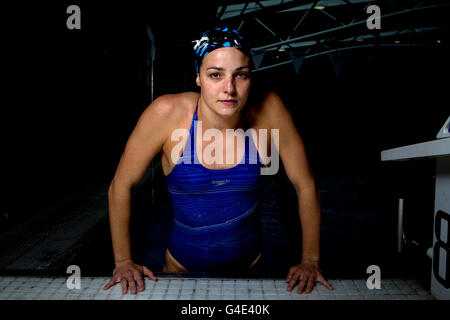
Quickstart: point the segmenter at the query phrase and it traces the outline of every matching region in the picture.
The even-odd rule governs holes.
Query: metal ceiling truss
[[[305,59],[327,54],[339,54],[344,51],[362,48],[379,47],[426,46],[436,46],[449,45],[446,39],[439,40],[440,36],[448,31],[447,26],[438,19],[432,19],[437,11],[449,10],[450,4],[446,1],[380,1],[358,0],[315,0],[311,1],[293,0],[267,0],[263,1],[237,1],[225,3],[218,7],[216,19],[217,23],[225,23],[233,26],[240,30],[244,28],[251,31],[252,36],[251,42],[255,71],[260,71],[292,63],[300,63]],[[380,29],[368,29],[367,21],[371,13],[366,10],[370,5],[377,5],[380,9]],[[299,66],[295,66],[298,73]],[[271,58],[262,59],[267,56]]]

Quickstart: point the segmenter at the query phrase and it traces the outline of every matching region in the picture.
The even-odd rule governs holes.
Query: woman
[[[111,281],[104,287],[105,291],[120,281],[124,293],[144,290],[143,274],[154,280],[158,280],[147,267],[135,264],[132,260],[129,229],[131,189],[142,177],[152,159],[160,152],[162,168],[174,206],[174,223],[171,231],[169,247],[166,252],[165,272],[244,270],[254,267],[261,257],[261,235],[256,218],[262,195],[261,191],[264,181],[263,169],[269,166],[266,150],[276,150],[270,153],[270,165],[281,158],[288,177],[297,191],[303,238],[302,257],[301,263],[290,268],[286,280],[290,292],[299,281],[298,292],[311,292],[315,282],[319,281],[332,291],[331,285],[324,279],[319,268],[320,212],[319,194],[306,157],[302,140],[287,109],[279,97],[273,92],[267,92],[258,99],[249,99],[251,80],[249,49],[244,39],[237,31],[224,27],[218,27],[202,35],[195,45],[197,81],[201,94],[189,92],[162,96],[153,101],[141,116],[128,141],[109,189],[109,212],[115,267]],[[256,133],[266,132],[268,137],[278,137],[274,141]],[[245,144],[234,143],[236,139],[245,139]]]

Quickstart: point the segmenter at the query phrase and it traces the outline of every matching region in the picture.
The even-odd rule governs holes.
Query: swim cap
[[[195,69],[198,74],[199,68],[204,57],[209,53],[216,49],[224,47],[232,47],[236,48],[241,51],[245,54],[250,57],[250,49],[248,44],[245,38],[236,30],[232,29],[227,26],[220,27],[216,27],[203,33],[200,40],[195,40],[192,42],[196,44],[194,45],[195,57]]]

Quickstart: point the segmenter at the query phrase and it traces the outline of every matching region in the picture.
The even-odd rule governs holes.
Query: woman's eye
[[[219,73],[211,73],[210,76],[212,78],[219,78],[220,74],[219,76]]]
[[[244,72],[239,72],[237,75],[238,77],[243,78],[248,78],[248,73]]]

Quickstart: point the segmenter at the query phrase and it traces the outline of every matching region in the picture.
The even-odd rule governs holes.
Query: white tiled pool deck
[[[106,277],[81,277],[80,289],[68,289],[66,277],[52,277],[2,276],[0,280],[0,300],[434,300],[433,296],[415,280],[405,279],[381,279],[381,289],[367,289],[366,279],[344,280],[328,280],[335,289],[331,292],[318,282],[310,294],[298,294],[295,289],[291,292],[286,291],[286,284],[283,279],[257,279],[183,278],[160,277],[157,282],[145,279],[146,290],[135,295],[127,294],[122,294],[120,284],[117,284],[107,291],[103,290],[104,285],[111,279]]]

